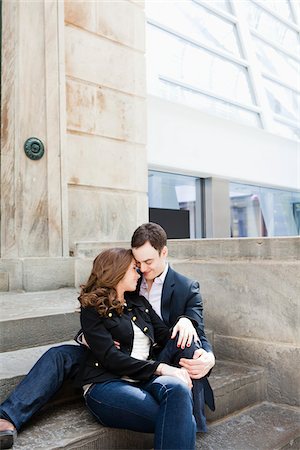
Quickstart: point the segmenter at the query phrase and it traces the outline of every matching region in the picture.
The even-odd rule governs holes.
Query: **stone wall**
[[[299,404],[300,383],[299,376],[300,333],[299,322],[300,280],[300,238],[295,238],[273,238],[227,239],[188,241],[169,241],[169,248],[174,268],[190,277],[199,280],[204,301],[206,327],[214,331],[214,349],[218,359],[227,358],[265,367],[268,372],[268,400],[294,405]]]
[[[85,240],[98,240],[107,241],[129,239],[132,231],[138,224],[147,220],[147,180],[145,99],[146,95],[145,76],[145,31],[143,2],[91,2],[65,1],[65,31],[66,81],[67,155],[66,159],[68,194],[69,239],[70,249],[74,249],[74,242]]]
[[[38,257],[67,257],[74,247],[74,241],[129,239],[133,229],[148,218],[147,199],[146,121],[145,38],[144,1],[81,1],[37,0],[33,1],[2,1],[2,11],[1,132],[1,257],[18,265],[19,258]],[[45,144],[45,155],[36,162],[26,156],[23,149],[25,139],[36,136]],[[6,276],[2,284],[7,285]]]

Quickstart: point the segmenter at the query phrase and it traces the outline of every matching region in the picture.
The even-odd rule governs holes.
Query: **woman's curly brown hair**
[[[123,304],[117,297],[116,286],[123,278],[133,258],[133,255],[131,249],[118,248],[111,248],[102,252],[95,258],[90,276],[86,284],[81,286],[81,292],[78,299],[82,307],[95,307],[98,312],[101,316],[108,316],[109,312],[114,310],[120,315],[123,311]]]

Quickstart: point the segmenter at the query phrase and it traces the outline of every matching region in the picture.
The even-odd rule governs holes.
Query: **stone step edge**
[[[42,414],[21,432],[14,448],[16,450],[21,449],[25,450],[38,449],[57,450],[58,448],[87,450],[99,448],[112,449],[132,449],[136,448],[147,449],[153,447],[153,436],[129,431],[103,427],[89,414],[82,402],[75,402],[59,407],[54,407],[50,410]],[[206,450],[217,450],[230,449],[241,450],[242,447],[231,446],[230,439],[238,440],[240,445],[253,435],[256,418],[260,416],[260,434],[259,439],[268,439],[259,447],[243,447],[244,448],[258,448],[266,450],[276,450],[285,448],[288,443],[298,438],[299,434],[299,427],[296,422],[299,412],[299,408],[290,407],[286,405],[267,402],[262,402],[258,404],[237,412],[217,422],[211,423],[206,434],[201,433],[197,434],[197,447]],[[270,435],[264,433],[264,426],[269,427],[270,418],[268,412],[273,414],[272,429],[267,429]],[[136,439],[140,443],[144,440],[143,446],[136,447]],[[251,436],[246,435],[250,428]],[[64,424],[58,428],[57,423]],[[35,437],[35,426],[37,431],[37,436]],[[123,446],[120,448],[120,440]],[[253,436],[258,441],[257,436]]]
[[[27,292],[9,292],[0,294],[0,308],[1,310],[0,323],[11,322],[19,320],[58,315],[68,313],[72,313],[79,309],[78,294],[78,290],[74,288],[62,288],[60,289],[51,291]]]

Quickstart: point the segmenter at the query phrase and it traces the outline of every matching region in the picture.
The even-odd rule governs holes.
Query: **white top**
[[[143,333],[137,325],[136,325],[132,322],[133,329],[134,333],[133,342],[133,347],[130,356],[137,359],[143,360],[147,360],[149,356],[150,350],[150,338]],[[138,380],[135,380],[130,378],[126,376],[123,376],[122,379],[127,381],[134,382],[138,382]]]
[[[161,301],[163,285],[167,274],[168,268],[168,264],[166,264],[165,268],[161,275],[155,278],[149,292],[148,287],[146,280],[143,277],[141,282],[139,294],[145,297],[150,303],[154,310],[162,320],[161,307]]]

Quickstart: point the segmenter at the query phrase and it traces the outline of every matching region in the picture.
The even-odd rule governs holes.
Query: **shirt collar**
[[[168,270],[169,266],[167,262],[164,270],[159,276],[154,279],[154,282],[161,284],[163,284],[165,280]]]

